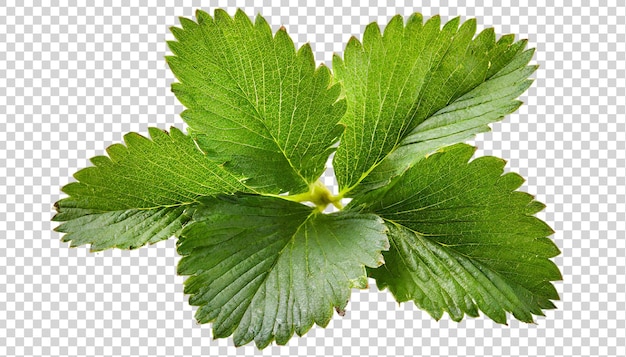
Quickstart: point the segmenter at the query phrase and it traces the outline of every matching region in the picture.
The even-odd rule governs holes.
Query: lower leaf
[[[554,308],[549,299],[559,297],[551,293],[546,296],[538,295],[509,279],[500,275],[498,271],[470,256],[465,255],[454,249],[438,243],[428,236],[389,222],[390,251],[384,253],[386,264],[384,268],[368,270],[369,275],[377,280],[379,288],[388,287],[399,302],[403,302],[413,300],[418,307],[426,311],[434,318],[439,320],[445,310],[454,321],[461,321],[465,314],[477,318],[479,309],[496,322],[506,324],[506,311],[512,313],[516,319],[526,322],[533,322],[532,314],[544,316],[541,308]]]
[[[179,274],[191,276],[185,281],[185,293],[190,294],[189,304],[199,306],[196,316],[199,323],[213,322],[214,338],[224,337],[234,334],[235,345],[242,345],[254,340],[259,348],[265,347],[275,339],[278,344],[286,344],[294,333],[301,335],[307,332],[314,323],[323,327],[330,321],[334,309],[343,313],[350,295],[350,288],[367,288],[366,267],[377,267],[383,263],[381,251],[388,248],[385,226],[380,218],[372,214],[340,213],[328,215],[314,212],[311,207],[277,198],[254,196],[224,196],[219,198],[206,200],[195,212],[193,222],[184,229],[178,242],[178,251],[183,256],[178,267]]]
[[[67,221],[54,229],[65,234],[62,239],[63,242],[71,242],[71,248],[87,244],[91,244],[90,251],[99,251],[111,248],[128,249],[135,249],[147,244],[152,244],[175,235],[190,218],[187,212],[189,208],[182,206],[140,210],[139,209],[86,213],[84,209],[71,209],[67,208],[63,211]]]
[[[446,311],[454,321],[460,321],[464,315],[477,316],[479,310],[498,323],[506,323],[506,311],[519,320],[532,323],[534,315],[543,315],[542,309],[551,309],[555,307],[551,300],[558,300],[559,296],[551,282],[562,278],[559,269],[550,259],[560,253],[558,247],[547,237],[553,233],[552,229],[533,215],[545,207],[530,195],[516,190],[524,181],[519,175],[512,173],[503,174],[504,160],[492,157],[484,157],[468,162],[476,148],[463,144],[458,144],[444,149],[420,161],[386,187],[355,198],[349,205],[350,209],[377,214],[384,219],[389,229],[390,250],[384,253],[386,263],[384,267],[367,271],[380,288],[389,288],[399,302],[411,300],[438,320]]]

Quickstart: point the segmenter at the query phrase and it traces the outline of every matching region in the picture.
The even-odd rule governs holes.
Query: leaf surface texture
[[[337,81],[343,85],[348,109],[342,120],[346,127],[333,162],[341,192],[351,196],[386,184],[394,176],[400,174],[416,161],[439,148],[469,139],[477,133],[489,130],[487,124],[499,120],[519,107],[520,103],[514,99],[525,91],[532,82],[526,78],[535,71],[536,66],[526,66],[534,51],[523,51],[527,41],[513,42],[513,36],[503,36],[497,43],[493,29],[486,29],[475,37],[476,23],[474,19],[461,23],[458,17],[441,26],[438,15],[424,22],[420,14],[413,14],[405,23],[400,15],[393,18],[382,33],[375,22],[366,27],[362,43],[353,37],[346,47],[343,59],[336,55],[332,61]]]
[[[259,348],[265,347],[274,339],[280,344],[285,344],[294,333],[302,336],[314,323],[326,327],[335,309],[344,311],[352,288],[364,288],[368,285],[365,267],[376,267],[383,263],[381,251],[388,248],[386,229],[381,219],[374,215],[342,212],[328,215],[314,212],[311,207],[277,198],[254,196],[229,196],[207,200],[195,211],[194,222],[184,229],[178,243],[178,251],[183,257],[178,266],[178,274],[191,276],[185,281],[185,293],[190,294],[190,304],[199,306],[195,317],[200,323],[213,322],[214,337],[224,337],[234,334],[235,345],[242,345],[254,340]]]
[[[533,322],[533,315],[543,315],[542,309],[556,308],[551,301],[560,298],[550,281],[561,280],[560,271],[550,259],[560,253],[555,244],[547,237],[553,233],[552,229],[533,215],[545,207],[530,195],[516,190],[524,181],[515,173],[503,174],[504,160],[493,157],[481,157],[468,162],[476,148],[458,143],[419,162],[386,187],[370,193],[368,200],[355,200],[349,205],[362,212],[375,213],[384,219],[389,229],[390,250],[384,253],[386,265],[368,272],[380,288],[388,288],[400,302],[413,300],[417,306],[425,310],[438,320],[446,311],[453,320],[460,321],[464,315],[477,316],[479,309],[496,322],[506,323],[506,312],[510,312],[520,321]]]
[[[241,179],[226,171],[221,163],[212,160],[199,150],[191,138],[174,127],[169,134],[157,128],[150,128],[150,139],[135,133],[124,135],[125,145],[115,144],[107,149],[108,156],[98,156],[91,159],[93,166],[78,171],[74,176],[77,181],[64,186],[62,191],[70,196],[54,204],[58,212],[52,220],[63,222],[56,230],[65,234],[62,241],[71,241],[72,246],[91,244],[92,251],[113,248],[131,249],[168,238],[180,230],[189,217],[189,212],[200,197],[224,193],[247,192],[252,191],[241,183]]]
[[[298,51],[283,27],[274,36],[266,21],[259,15],[254,24],[241,10],[232,18],[222,10],[216,10],[214,18],[202,11],[197,12],[197,22],[180,18],[182,28],[171,28],[176,40],[168,43],[174,55],[166,58],[170,67],[180,82],[172,85],[172,89],[186,109],[181,116],[191,128],[200,146],[212,155],[222,157],[231,170],[246,177],[248,185],[260,192],[277,194],[287,192],[294,194],[303,192],[322,175],[327,160],[343,130],[339,122],[345,110],[345,101],[338,101],[340,86],[330,84],[331,78],[330,71],[324,66],[316,68],[310,45],[304,45]]]

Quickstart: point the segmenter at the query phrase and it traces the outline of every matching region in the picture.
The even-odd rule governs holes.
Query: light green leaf
[[[487,74],[487,79],[481,84],[439,111],[418,126],[402,140],[399,146],[386,157],[360,184],[361,190],[379,187],[389,182],[391,178],[400,174],[409,167],[438,149],[453,144],[472,139],[478,133],[490,131],[488,124],[500,120],[506,115],[515,111],[523,103],[515,99],[531,85],[532,81],[528,77],[536,70],[537,66],[527,66],[528,62],[532,56],[534,49],[524,51],[526,40],[511,44],[512,36],[505,36],[486,54],[491,58],[499,55],[500,62],[494,63],[488,68],[495,71]]]
[[[519,175],[512,173],[503,174],[504,160],[493,157],[482,157],[467,163],[475,149],[465,144],[457,144],[420,161],[389,185],[352,201],[349,207],[381,216],[389,227],[390,250],[384,253],[386,265],[369,271],[381,289],[387,286],[399,302],[411,300],[438,320],[446,310],[454,321],[460,321],[464,315],[477,316],[479,309],[496,322],[506,323],[506,312],[510,312],[520,321],[533,322],[533,315],[543,315],[542,309],[555,308],[551,300],[558,300],[559,296],[550,281],[562,279],[559,270],[549,258],[559,255],[559,250],[548,237],[553,233],[552,229],[533,215],[543,209],[544,205],[534,200],[531,195],[516,190],[524,181]]]
[[[175,56],[167,57],[168,64],[180,82],[172,85],[172,89],[183,105],[188,108],[182,115],[201,147],[212,155],[224,158],[229,169],[248,178],[247,185],[260,192],[276,194],[287,192],[294,194],[306,192],[323,172],[327,160],[344,128],[338,123],[345,110],[345,101],[338,101],[340,86],[330,86],[330,72],[324,65],[316,69],[312,51],[308,44],[297,50],[283,27],[273,36],[270,27],[260,15],[253,24],[241,10],[232,19],[224,10],[216,9],[214,18],[201,10],[196,13],[197,23],[185,18],[180,19],[182,28],[171,28],[177,40],[167,43]]]
[[[381,250],[388,249],[385,226],[376,215],[341,212],[327,215],[314,211],[311,207],[277,198],[257,196],[226,196],[205,201],[195,212],[192,223],[183,230],[178,243],[178,251],[183,256],[178,267],[179,275],[191,275],[185,282],[185,293],[190,294],[189,304],[199,306],[196,316],[199,323],[213,322],[213,336],[219,338],[234,334],[235,345],[242,345],[254,340],[259,348],[265,347],[275,339],[278,344],[285,344],[295,333],[301,335],[308,331],[314,323],[325,327],[331,318],[334,307],[340,314],[345,308],[352,288],[365,288],[367,284],[365,267],[376,267],[383,263]]]
[[[343,84],[348,106],[347,112],[342,120],[347,126],[334,160],[334,164],[341,191],[345,196],[353,196],[359,192],[382,186],[427,154],[441,147],[473,138],[474,134],[490,130],[487,124],[499,120],[505,115],[517,109],[521,103],[515,100],[532,82],[526,78],[535,71],[536,66],[526,66],[534,51],[523,51],[527,41],[513,42],[513,36],[507,35],[496,42],[493,29],[485,30],[475,37],[476,25],[474,18],[460,25],[459,17],[454,19],[441,28],[439,16],[435,16],[423,24],[421,15],[413,14],[404,26],[401,16],[393,17],[382,35],[376,23],[367,26],[362,43],[353,38],[347,45],[343,59],[335,55],[333,66],[337,80]]]
[[[74,176],[77,181],[64,186],[62,190],[70,196],[57,202],[55,206],[58,212],[52,220],[64,223],[55,229],[66,234],[62,241],[71,241],[71,246],[90,244],[93,251],[115,247],[125,249],[137,248],[147,243],[153,243],[168,238],[180,230],[189,217],[189,210],[197,201],[199,197],[210,196],[222,193],[251,192],[239,179],[226,171],[222,164],[213,161],[197,148],[193,140],[174,127],[169,134],[156,128],[149,128],[151,139],[131,132],[124,137],[126,146],[119,144],[112,145],[107,150],[109,156],[98,156],[90,159],[94,166],[78,171]]]

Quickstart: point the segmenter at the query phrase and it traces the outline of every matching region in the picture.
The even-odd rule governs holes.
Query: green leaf
[[[186,277],[184,290],[200,324],[211,322],[215,339],[232,335],[237,346],[254,341],[260,349],[273,342],[285,345],[294,334],[303,335],[315,324],[326,327],[335,311],[343,316],[352,288],[365,288],[371,276],[381,289],[388,288],[399,302],[412,301],[438,320],[447,312],[453,321],[483,313],[498,323],[507,323],[507,311],[521,321],[530,322],[560,298],[551,282],[562,279],[560,271],[550,259],[561,253],[550,239],[552,228],[534,216],[545,207],[530,195],[517,191],[524,181],[518,174],[504,172],[504,160],[488,156],[470,161],[475,149],[458,143],[472,138],[522,105],[517,99],[530,85],[536,66],[527,65],[535,52],[509,34],[497,39],[492,28],[476,34],[476,20],[461,23],[458,17],[443,25],[437,15],[424,23],[421,14],[414,14],[405,22],[399,14],[381,31],[375,22],[368,26],[361,41],[351,38],[342,57],[333,56],[334,77],[324,65],[317,67],[309,44],[297,49],[283,27],[275,33],[260,15],[253,21],[239,9],[233,18],[218,8],[213,16],[198,10],[195,21],[181,17],[179,27],[170,28],[175,40],[167,43],[173,55],[165,57],[178,82],[171,89],[186,109],[181,115],[189,127],[187,135],[172,127],[171,134],[151,127],[149,138],[130,132],[124,142],[107,148],[108,155],[91,158],[93,165],[74,174],[76,181],[62,188],[68,196],[55,204],[62,240],[74,246],[90,244],[93,252],[109,248],[132,249],[176,235],[179,255],[178,273]],[[333,163],[340,191],[336,196],[318,180],[330,155],[336,151]],[[337,213],[323,214],[329,203],[341,210]],[[341,200],[347,196],[354,199],[344,208]]]
[[[457,144],[420,161],[389,185],[352,201],[349,207],[381,216],[389,229],[390,250],[384,253],[386,265],[369,271],[370,276],[376,279],[380,289],[388,287],[399,302],[412,300],[436,319],[440,318],[445,310],[455,322],[461,320],[464,315],[477,316],[479,309],[496,322],[506,323],[506,312],[511,312],[516,319],[531,323],[534,315],[543,315],[542,309],[555,308],[551,300],[558,300],[559,296],[550,281],[561,280],[560,271],[550,259],[560,253],[554,243],[547,237],[553,233],[551,228],[533,215],[543,209],[544,205],[534,200],[531,195],[516,190],[524,181],[519,175],[512,173],[503,174],[504,160],[493,157],[482,157],[467,163],[475,149],[465,144]]]
[[[223,193],[246,192],[250,191],[238,178],[225,171],[222,164],[211,160],[197,148],[193,140],[172,126],[170,134],[156,128],[149,128],[150,140],[134,132],[124,136],[125,146],[118,143],[107,148],[108,156],[98,156],[90,159],[94,166],[80,170],[74,176],[77,181],[64,186],[62,190],[70,196],[57,202],[55,206],[58,212],[52,220],[63,222],[56,231],[67,233],[62,239],[66,242],[71,241],[72,247],[91,243],[91,249],[96,251],[114,247],[125,249],[137,248],[147,243],[153,243],[168,238],[180,230],[183,224],[189,220],[191,207],[196,204],[199,197],[210,196]]]
[[[254,24],[241,10],[232,19],[224,10],[217,9],[213,17],[202,11],[196,12],[197,23],[181,17],[182,28],[171,28],[177,40],[167,43],[175,56],[167,57],[168,64],[180,82],[172,85],[172,90],[187,109],[181,114],[201,147],[210,154],[223,158],[229,169],[248,178],[247,185],[260,192],[277,194],[287,192],[294,194],[306,192],[323,172],[328,158],[344,128],[338,123],[345,111],[345,101],[337,101],[341,90],[338,85],[330,85],[330,72],[324,65],[316,69],[312,51],[308,44],[297,50],[283,27],[273,37],[270,27],[262,17],[258,15]]]
[[[517,109],[521,103],[515,100],[532,82],[526,78],[535,71],[536,66],[527,66],[534,50],[523,51],[527,41],[513,42],[513,36],[507,35],[496,42],[493,29],[486,29],[474,38],[476,23],[473,18],[459,26],[460,21],[457,17],[440,28],[440,18],[436,16],[423,23],[421,15],[413,14],[404,25],[401,15],[394,17],[381,34],[377,24],[373,23],[366,28],[362,44],[353,37],[346,47],[344,59],[334,56],[333,67],[337,80],[343,84],[348,106],[347,112],[342,120],[347,127],[333,161],[341,192],[347,196],[382,186],[427,154],[445,146],[472,138],[475,134],[489,130],[487,124],[498,120]]]
[[[308,331],[314,323],[325,327],[333,315],[333,307],[340,313],[344,311],[352,288],[364,288],[368,285],[364,266],[375,267],[383,263],[381,250],[388,249],[385,226],[376,215],[341,212],[327,215],[314,211],[311,207],[277,198],[257,196],[226,196],[205,201],[194,213],[194,222],[183,230],[178,245],[179,254],[183,256],[178,267],[179,275],[191,275],[185,282],[185,293],[190,294],[189,304],[199,306],[196,316],[199,323],[213,322],[213,336],[219,338],[234,334],[235,345],[242,345],[254,340],[259,348],[266,347],[274,338],[278,344],[285,344],[295,333],[301,335]]]

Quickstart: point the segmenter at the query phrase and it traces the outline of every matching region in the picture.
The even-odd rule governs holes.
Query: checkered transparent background
[[[134,8],[119,0],[103,8],[95,1],[67,1],[3,0],[0,6],[0,260],[0,356],[126,355],[131,356],[254,355],[413,356],[622,356],[626,355],[626,124],[626,7],[622,1],[600,1],[596,8],[561,0],[548,8],[536,0],[520,5],[512,1],[451,1],[445,6],[422,6],[407,2],[339,1],[246,1],[134,1]],[[386,22],[391,16],[419,11],[428,17],[438,13],[447,21],[455,16],[476,17],[480,28],[494,26],[498,34],[516,33],[538,49],[534,61],[540,65],[535,83],[523,97],[526,105],[474,141],[481,153],[509,159],[508,169],[529,179],[523,188],[548,205],[540,215],[558,231],[553,237],[563,253],[556,260],[565,278],[556,285],[563,301],[533,326],[513,321],[507,326],[498,325],[483,317],[455,323],[445,317],[438,323],[409,303],[398,306],[387,291],[354,291],[345,318],[335,317],[326,329],[314,328],[303,338],[293,338],[286,347],[271,346],[260,352],[250,345],[235,350],[230,339],[212,340],[209,325],[197,326],[182,290],[183,278],[176,276],[177,257],[173,239],[132,252],[116,250],[93,254],[85,247],[70,249],[52,229],[52,204],[62,197],[58,188],[71,180],[71,175],[128,131],[147,132],[147,126],[184,126],[177,114],[183,110],[168,87],[173,80],[164,60],[169,26],[178,24],[177,16],[192,17],[196,7],[211,11],[219,5],[231,13],[240,6],[249,14],[261,12],[275,29],[284,24],[297,43],[311,42],[318,60],[329,63],[332,52],[341,52],[350,35],[359,35],[370,21]]]

